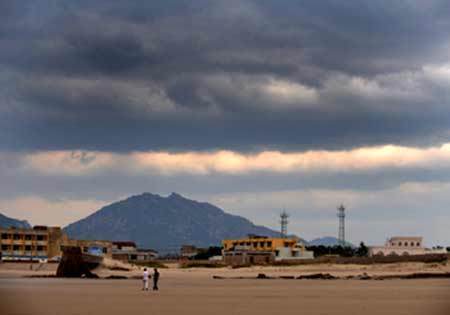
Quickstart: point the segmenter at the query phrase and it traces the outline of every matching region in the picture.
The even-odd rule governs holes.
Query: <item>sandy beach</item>
[[[49,314],[179,314],[292,314],[408,314],[450,314],[450,279],[444,279],[363,281],[359,280],[284,280],[280,279],[260,280],[215,280],[212,275],[229,276],[254,276],[262,272],[271,276],[305,274],[315,272],[330,272],[335,275],[356,274],[364,270],[370,274],[394,273],[401,269],[406,271],[427,270],[425,266],[417,264],[410,265],[344,266],[259,267],[236,269],[208,269],[204,268],[186,269],[172,268],[160,270],[161,274],[160,292],[141,291],[141,281],[134,279],[121,280],[85,279],[25,278],[21,276],[46,272],[51,273],[51,265],[48,270],[31,271],[22,266],[23,271],[14,270],[12,266],[0,268],[0,310],[2,315]],[[448,269],[448,265],[430,265],[427,269],[442,271]],[[125,274],[138,275],[140,271],[136,270]],[[110,272],[116,274],[124,274],[123,270]],[[101,270],[105,276],[108,270]]]

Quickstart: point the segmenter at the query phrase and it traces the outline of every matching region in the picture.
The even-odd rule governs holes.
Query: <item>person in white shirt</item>
[[[149,271],[148,273],[147,268],[144,268],[143,277],[143,286],[142,290],[144,290],[148,291],[148,287],[149,275]]]

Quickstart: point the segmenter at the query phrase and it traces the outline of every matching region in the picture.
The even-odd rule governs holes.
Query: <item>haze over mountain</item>
[[[0,213],[0,227],[3,228],[15,227],[18,228],[29,228],[31,227],[29,223],[25,220],[19,220],[14,218],[8,217]]]
[[[130,240],[135,241],[140,247],[153,248],[163,252],[177,251],[182,244],[192,244],[198,246],[220,245],[222,240],[226,238],[237,238],[252,234],[271,236],[280,236],[278,232],[262,226],[258,226],[243,217],[229,214],[212,204],[191,200],[174,193],[166,197],[148,193],[144,193],[106,206],[89,216],[67,226],[64,230],[70,237],[81,239]]]

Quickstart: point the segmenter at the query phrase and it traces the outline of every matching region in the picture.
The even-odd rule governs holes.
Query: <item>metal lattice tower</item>
[[[285,212],[287,211],[283,211],[280,215],[281,232],[281,236],[284,238],[288,237],[287,236],[287,228],[289,215]]]
[[[338,237],[339,243],[341,246],[345,246],[345,208],[342,204],[337,208],[338,212],[337,215],[339,219],[339,228]]]

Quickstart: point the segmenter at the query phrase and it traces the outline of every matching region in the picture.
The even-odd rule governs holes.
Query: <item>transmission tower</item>
[[[287,236],[287,228],[289,215],[285,212],[287,211],[283,211],[280,215],[281,232],[281,236],[284,238],[288,237]]]
[[[339,219],[339,228],[338,237],[339,243],[341,246],[345,246],[345,208],[342,204],[337,208],[338,212],[337,215]]]
[[[344,246],[345,246],[345,209],[344,205],[341,204],[337,209],[338,209],[338,211],[337,215],[339,219],[339,230],[338,237],[339,245]]]

